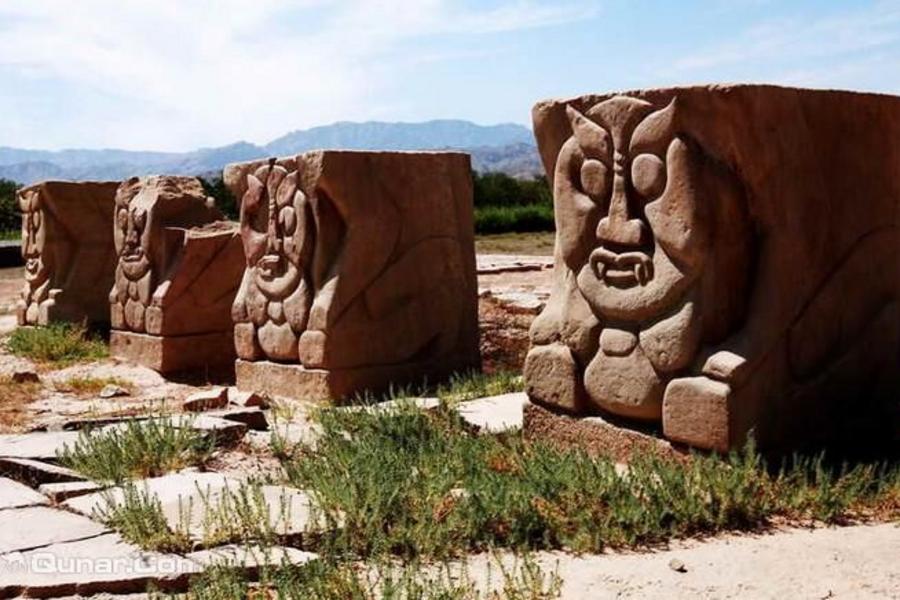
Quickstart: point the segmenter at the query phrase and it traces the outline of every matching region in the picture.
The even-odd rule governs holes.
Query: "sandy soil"
[[[729,535],[707,540],[680,542],[663,551],[653,552],[575,556],[562,553],[537,553],[536,559],[546,573],[556,570],[563,581],[563,598],[568,599],[771,599],[900,599],[900,523],[834,528],[782,530],[771,534]],[[468,562],[469,573],[481,581],[495,581],[500,576],[498,567],[487,567],[495,559],[479,554]],[[669,563],[674,560],[684,563],[684,572],[675,571]],[[511,556],[505,555],[502,561],[508,565],[515,563]]]

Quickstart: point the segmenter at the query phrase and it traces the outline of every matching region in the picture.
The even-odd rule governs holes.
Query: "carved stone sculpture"
[[[106,292],[112,283],[116,259],[111,228],[112,212],[118,182],[59,182],[49,181],[30,186],[18,192],[18,201],[22,214],[22,252],[25,263],[25,282],[17,311],[18,325],[45,325],[53,321],[87,322],[93,325],[102,325],[110,322]]]
[[[742,444],[751,430],[759,443],[772,448],[834,438],[851,389],[873,421],[897,409],[900,386],[900,244],[897,230],[900,196],[900,98],[758,86],[734,86],[658,90],[539,103],[534,110],[535,136],[553,189],[557,229],[554,293],[534,324],[525,369],[527,392],[536,403],[572,414],[605,414],[618,422],[660,422],[667,439],[722,451]]]
[[[241,200],[241,233],[247,265],[234,306],[237,387],[305,399],[345,398],[361,391],[374,391],[411,381],[434,380],[479,364],[470,166],[468,155],[449,153],[393,153],[324,151],[307,153],[294,158],[237,164],[226,168],[224,180]]]
[[[114,283],[108,297],[112,325],[111,350],[113,355],[131,360],[162,372],[172,372],[229,365],[234,359],[230,310],[243,270],[243,257],[237,225],[221,221],[221,214],[206,197],[198,179],[187,177],[154,176],[129,179],[121,184],[115,197],[114,238],[118,257]]]

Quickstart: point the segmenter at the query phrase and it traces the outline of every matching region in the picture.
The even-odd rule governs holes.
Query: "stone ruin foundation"
[[[165,373],[194,371],[199,374],[230,369],[235,357],[232,339],[231,307],[244,267],[244,259],[237,225],[222,221],[222,215],[205,195],[199,180],[190,177],[152,176],[129,179],[121,184],[115,197],[115,210],[109,210],[117,257],[115,276],[106,304],[111,316],[112,328],[110,343],[111,354]]]
[[[317,151],[295,157],[229,165],[224,174],[226,184],[241,202],[241,233],[247,265],[232,311],[238,388],[309,400],[344,399],[362,391],[381,392],[393,385],[425,381],[434,382],[454,372],[479,366],[477,307],[473,230],[473,203],[469,156],[457,153],[424,153]]]
[[[69,182],[47,181],[19,190],[17,200],[22,213],[22,253],[25,264],[25,280],[17,312],[18,325],[45,325],[54,321],[86,322],[102,326],[110,322],[106,296],[113,282],[116,256],[110,224],[118,182]]]
[[[540,102],[533,110],[534,128],[542,160],[553,188],[556,220],[555,285],[547,307],[534,322],[524,371],[528,395],[536,404],[560,414],[601,415],[623,427],[657,428],[672,442],[721,451],[741,446],[751,433],[760,447],[780,449],[898,435],[900,420],[900,233],[900,97],[747,85],[650,90]]]

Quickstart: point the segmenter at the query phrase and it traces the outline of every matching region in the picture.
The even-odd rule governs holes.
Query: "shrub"
[[[521,206],[483,206],[475,208],[475,233],[480,234],[489,234],[511,232],[522,232],[553,231],[555,226],[554,219],[554,213],[552,204],[533,204]]]
[[[203,187],[206,194],[215,199],[215,205],[224,215],[228,220],[239,220],[240,216],[240,209],[239,202],[225,185],[222,177],[215,177],[209,181],[201,177],[199,179]]]
[[[64,365],[76,362],[98,360],[108,356],[108,347],[102,340],[89,333],[83,324],[54,323],[44,327],[20,327],[13,332],[6,343],[7,349],[13,354],[41,362]]]
[[[20,236],[21,226],[21,214],[16,197],[16,193],[21,186],[13,181],[4,179],[0,179],[0,239],[4,239],[16,237]]]
[[[214,448],[214,440],[184,423],[177,426],[166,418],[141,421],[128,421],[101,431],[83,431],[72,446],[66,446],[57,454],[60,463],[95,480],[118,483],[131,479],[152,477],[205,462]]]

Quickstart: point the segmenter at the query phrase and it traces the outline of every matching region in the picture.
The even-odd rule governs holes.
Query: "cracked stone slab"
[[[0,434],[0,457],[23,458],[40,460],[55,459],[58,451],[67,445],[73,445],[78,438],[79,433],[68,431],[60,431],[56,432],[38,432],[22,434]]]
[[[88,518],[62,510],[42,506],[0,510],[0,530],[3,534],[0,538],[0,554],[23,551],[58,543],[72,541],[94,537],[107,532],[106,527]]]
[[[226,486],[238,487],[239,482],[220,474],[183,471],[152,478],[136,481],[135,485],[140,490],[157,497],[164,506],[173,504],[177,506],[179,502],[190,502],[192,498],[199,500],[202,495],[206,495]],[[92,515],[97,510],[101,510],[107,507],[107,502],[120,502],[125,494],[119,485],[108,490],[71,498],[63,502],[63,506],[83,515]]]
[[[269,426],[265,412],[259,408],[255,407],[234,407],[205,413],[207,416],[242,423],[252,430],[259,431],[263,431],[268,430]]]
[[[527,395],[523,392],[516,392],[501,395],[481,398],[459,403],[456,409],[462,419],[480,431],[486,433],[501,433],[514,430],[521,429],[523,425],[524,408],[529,402]]]
[[[148,552],[124,541],[116,534],[106,534],[84,540],[53,544],[36,550],[0,555],[0,597],[23,595],[33,598],[43,598],[77,594],[83,596],[105,593],[123,594],[145,592],[150,584],[162,592],[181,592],[187,589],[190,576],[202,571],[202,566],[188,559],[176,555]]]
[[[18,508],[48,504],[48,499],[42,494],[35,491],[29,487],[11,479],[5,478],[0,478],[0,510]]]
[[[44,484],[39,486],[38,491],[47,496],[55,503],[59,503],[71,498],[97,492],[106,489],[104,485],[97,482],[87,481],[78,481],[51,483]]]
[[[84,477],[73,470],[51,463],[37,460],[20,458],[6,458],[0,457],[0,474],[25,483],[37,485],[48,483],[83,481]]]

